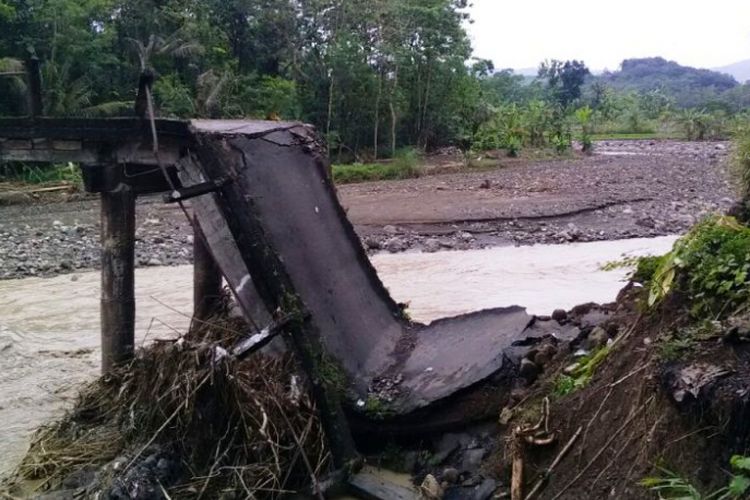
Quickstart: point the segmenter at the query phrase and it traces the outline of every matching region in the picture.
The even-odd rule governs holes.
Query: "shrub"
[[[421,168],[419,164],[419,156],[417,151],[407,148],[408,149],[399,150],[393,160],[387,163],[373,163],[369,164],[357,163],[345,165],[334,165],[332,169],[334,181],[340,184],[384,180],[395,180],[419,177],[421,173]]]
[[[661,259],[651,281],[649,304],[654,305],[675,289],[682,294],[689,303],[693,316],[718,318],[724,315],[734,313],[739,307],[750,303],[750,229],[740,224],[732,217],[721,216],[711,218],[698,225],[687,235],[676,243],[673,250]],[[644,264],[644,272],[653,270],[646,268],[654,263]]]
[[[750,120],[737,126],[734,133],[734,156],[733,161],[735,174],[738,179],[743,198],[748,199],[750,196]]]

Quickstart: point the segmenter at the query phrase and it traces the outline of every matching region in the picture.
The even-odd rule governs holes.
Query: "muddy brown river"
[[[422,322],[488,308],[521,304],[534,314],[549,314],[556,308],[569,309],[580,303],[613,301],[622,285],[628,269],[602,271],[601,265],[628,256],[666,253],[671,247],[676,237],[657,238],[560,245],[543,245],[528,247],[502,247],[485,250],[457,251],[430,254],[412,253],[374,256],[372,260],[385,284],[397,301],[408,302],[411,318]],[[35,278],[0,282],[0,476],[12,469],[23,454],[35,428],[60,415],[71,406],[80,385],[95,378],[99,369],[99,273],[88,272],[46,279]],[[136,333],[138,344],[143,345],[157,338],[173,338],[186,331],[192,307],[192,267],[183,266],[139,269],[136,273],[137,315]]]

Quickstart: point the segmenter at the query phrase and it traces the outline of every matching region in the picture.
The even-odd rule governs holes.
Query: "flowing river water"
[[[604,272],[601,265],[630,256],[666,253],[671,247],[676,237],[657,238],[560,245],[542,245],[530,247],[502,247],[484,250],[376,255],[372,260],[380,276],[396,300],[409,303],[409,313],[415,321],[428,322],[438,318],[489,308],[520,304],[535,314],[549,314],[556,308],[568,309],[585,302],[609,302],[614,300],[628,272],[624,267]],[[99,273],[89,272],[46,279],[0,280],[0,477],[12,469],[25,451],[34,429],[61,414],[73,404],[79,385],[96,378],[99,368]],[[136,334],[140,345],[157,338],[173,338],[187,329],[192,308],[192,267],[139,268],[136,272],[137,315]]]

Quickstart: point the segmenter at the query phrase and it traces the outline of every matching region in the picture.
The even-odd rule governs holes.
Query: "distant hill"
[[[681,107],[701,106],[715,99],[722,94],[739,86],[739,84],[733,76],[715,71],[684,66],[673,61],[669,61],[660,57],[652,58],[630,59],[624,60],[619,71],[612,72],[605,72],[599,78],[607,84],[614,88],[625,91],[648,92],[654,90],[660,90],[675,99],[677,105]]]
[[[717,68],[715,68],[715,71],[728,74],[733,76],[738,82],[743,83],[750,81],[750,59],[743,61]]]

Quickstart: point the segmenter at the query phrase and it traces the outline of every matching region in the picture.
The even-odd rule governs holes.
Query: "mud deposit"
[[[486,250],[430,254],[416,253],[376,256],[373,260],[380,276],[397,300],[410,303],[409,311],[413,319],[424,322],[451,315],[492,307],[523,304],[534,314],[548,314],[558,307],[569,308],[579,303],[594,301],[602,302],[613,301],[628,270],[601,271],[602,264],[628,256],[665,252],[671,247],[674,236],[647,240],[633,240],[559,246],[540,246],[522,249],[510,247]],[[11,280],[0,282],[0,301],[3,305],[3,314],[0,318],[0,352],[3,358],[3,375],[0,379],[0,440],[4,445],[0,458],[0,474],[11,469],[23,453],[33,430],[71,405],[80,384],[97,376],[99,367],[99,273],[81,273],[48,279]],[[190,314],[192,307],[191,266],[138,269],[136,276],[138,308],[136,335],[140,344],[160,338],[174,338],[187,328],[189,320],[179,312]]]

